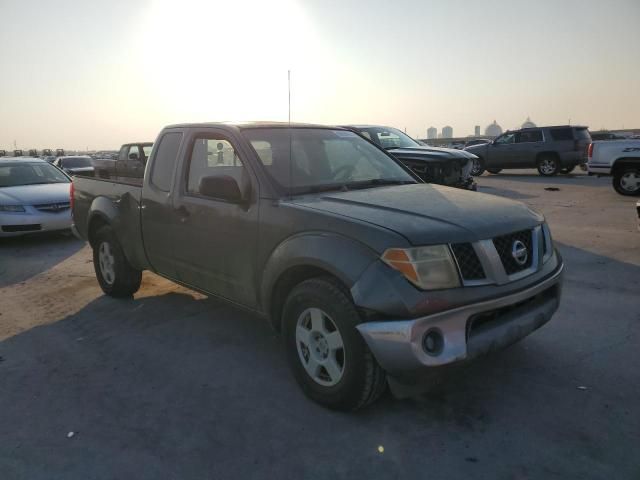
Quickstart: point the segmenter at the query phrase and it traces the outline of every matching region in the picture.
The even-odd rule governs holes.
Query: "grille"
[[[60,202],[62,203],[43,204],[37,205],[33,205],[37,210],[45,212],[56,213],[66,210],[70,208],[70,202]]]
[[[41,224],[27,224],[25,225],[3,225],[2,228],[3,231],[8,233],[21,232],[37,231],[41,230]]]
[[[485,274],[479,259],[473,247],[470,243],[462,243],[458,244],[452,244],[451,247],[455,256],[462,276],[464,280],[478,280],[485,279]]]
[[[506,273],[509,275],[525,270],[531,267],[533,258],[532,237],[532,230],[526,230],[493,238],[493,242],[500,257]],[[526,262],[522,265],[517,263],[512,254],[513,245],[517,240],[521,241],[525,245],[527,252],[527,257]]]

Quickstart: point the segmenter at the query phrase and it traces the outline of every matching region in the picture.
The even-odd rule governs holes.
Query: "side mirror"
[[[135,153],[129,153],[128,159],[129,158],[131,160],[135,160],[135,161],[139,160],[138,154],[134,152]]]
[[[199,193],[204,196],[221,199],[234,203],[240,203],[243,201],[243,197],[237,181],[232,177],[228,175],[216,175],[212,176],[207,176],[200,179],[199,189]]]

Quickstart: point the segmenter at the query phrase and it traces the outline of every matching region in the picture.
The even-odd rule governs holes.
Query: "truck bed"
[[[116,181],[78,176],[73,178],[74,192],[73,219],[75,232],[84,240],[92,241],[91,234],[96,225],[92,222],[99,222],[101,217],[93,216],[91,212],[98,211],[102,217],[107,216],[104,220],[112,226],[124,250],[125,255],[132,265],[142,268],[147,268],[146,256],[143,247],[140,215],[141,211],[141,205],[142,187]]]

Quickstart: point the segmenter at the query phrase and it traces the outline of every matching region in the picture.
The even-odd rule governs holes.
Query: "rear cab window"
[[[160,190],[166,192],[170,191],[174,168],[177,161],[177,157],[183,134],[180,132],[169,132],[164,134],[158,143],[157,152],[153,162],[150,180],[150,184]]]

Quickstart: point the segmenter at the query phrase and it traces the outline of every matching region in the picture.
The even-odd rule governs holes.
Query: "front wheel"
[[[479,176],[483,174],[485,170],[483,160],[480,158],[476,158],[472,160],[471,176]]]
[[[612,181],[615,191],[621,195],[628,196],[633,196],[640,195],[640,168],[627,168],[615,172]]]
[[[540,175],[545,176],[552,176],[557,174],[560,169],[559,163],[558,159],[552,156],[546,156],[541,158],[538,162],[537,168]]]
[[[306,395],[318,403],[336,410],[353,411],[372,403],[382,394],[386,386],[386,376],[356,328],[361,319],[347,291],[340,283],[329,277],[321,277],[304,281],[294,288],[286,300],[283,316],[284,335],[288,360],[297,381]]]
[[[129,263],[117,239],[113,230],[110,226],[103,226],[96,233],[93,250],[93,260],[96,276],[101,288],[105,294],[115,297],[130,297],[139,289],[142,277],[142,272],[132,267]]]

